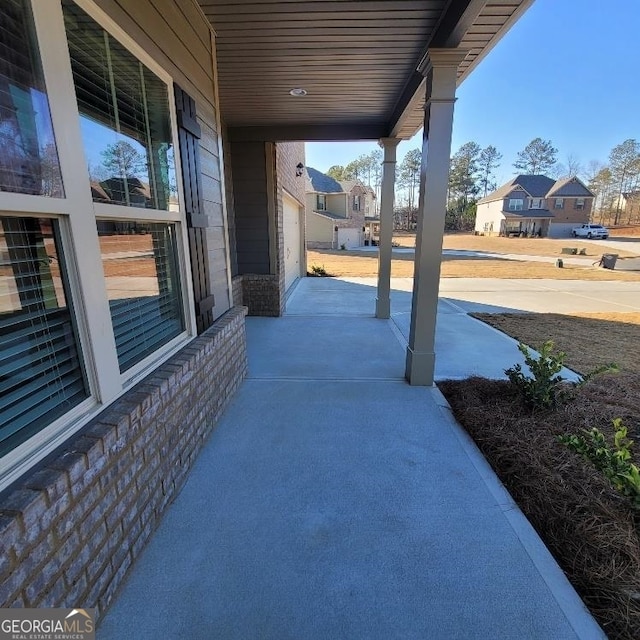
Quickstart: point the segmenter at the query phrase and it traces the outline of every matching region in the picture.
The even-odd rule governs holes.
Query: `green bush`
[[[623,426],[622,420],[618,418],[612,421],[615,431],[613,447],[608,443],[606,437],[599,429],[595,428],[584,430],[584,435],[567,434],[558,436],[558,440],[575,452],[592,462],[597,469],[601,471],[617,490],[630,499],[634,509],[640,510],[640,471],[636,465],[631,462],[631,447],[634,442],[627,437],[627,428]]]
[[[323,266],[312,265],[311,267],[311,271],[315,276],[322,277],[328,277],[329,275],[328,273]]]
[[[547,341],[539,349],[540,357],[536,358],[532,355],[528,347],[522,343],[517,344],[519,351],[523,354],[526,365],[530,368],[531,375],[526,375],[519,363],[504,371],[510,381],[518,390],[526,405],[536,408],[550,408],[566,399],[567,389],[563,384],[566,379],[559,374],[563,367],[566,354],[561,351],[553,354],[553,341]]]
[[[521,365],[517,364],[504,371],[510,381],[518,390],[525,404],[533,408],[549,409],[570,399],[574,389],[584,384],[600,373],[619,370],[614,363],[604,365],[583,376],[579,382],[568,382],[560,373],[563,367],[566,354],[561,351],[554,353],[554,342],[549,340],[538,349],[540,357],[536,358],[525,344],[519,343],[518,348],[523,355],[531,374],[526,376]]]

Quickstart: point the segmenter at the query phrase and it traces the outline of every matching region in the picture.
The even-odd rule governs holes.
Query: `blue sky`
[[[535,137],[550,139],[559,152],[558,161],[566,163],[566,155],[573,154],[585,165],[591,160],[606,162],[611,148],[628,138],[640,138],[640,49],[635,38],[640,21],[640,2],[636,0],[536,0],[533,5],[487,56],[459,88],[455,110],[452,150],[472,139],[483,147],[493,143],[503,155],[502,165],[496,172],[498,184],[505,182],[516,172],[512,166],[518,152]],[[306,143],[306,165],[325,171],[333,164],[344,164],[378,147],[375,142]],[[399,160],[410,149],[421,145],[421,135],[399,145]]]

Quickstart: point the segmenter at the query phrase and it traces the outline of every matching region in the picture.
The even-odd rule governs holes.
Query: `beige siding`
[[[338,215],[347,217],[348,213],[347,208],[347,199],[346,194],[342,193],[336,194],[327,194],[327,210]]]
[[[502,220],[504,220],[504,216],[502,213],[502,199],[494,202],[478,204],[476,215],[475,230],[481,233],[487,233],[498,234],[500,230]],[[485,225],[487,225],[487,229],[485,232]],[[491,224],[494,227],[491,229]]]
[[[307,212],[306,217],[306,237],[307,241],[312,243],[316,242],[329,243],[333,242],[334,230],[334,222],[331,220],[320,215],[311,212]]]
[[[219,143],[216,118],[217,112],[215,100],[213,58],[210,26],[194,0],[146,0],[96,0],[96,4],[103,10],[163,68],[181,88],[194,98],[202,134],[200,142],[201,150],[201,164],[204,213],[208,216],[210,229],[207,236],[216,238],[215,244],[209,244],[208,250],[211,272],[211,287],[215,297],[214,317],[218,317],[228,309],[228,287],[225,244],[219,240],[224,231]]]

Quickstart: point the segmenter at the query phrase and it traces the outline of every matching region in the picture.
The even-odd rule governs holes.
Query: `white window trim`
[[[511,211],[519,211],[523,210],[524,206],[524,198],[509,198],[508,206],[508,210]],[[517,202],[521,203],[520,206],[511,206],[512,202],[516,203]]]
[[[143,376],[169,358],[196,335],[195,307],[193,303],[193,285],[188,265],[188,246],[174,94],[172,77],[163,69],[106,14],[90,0],[73,0],[78,5],[166,84],[175,154],[175,166],[179,200],[179,212],[94,203],[92,197],[64,23],[61,0],[31,0],[36,34],[60,165],[65,197],[57,198],[5,192],[0,192],[0,214],[25,215],[58,219],[62,245],[66,261],[71,300],[78,331],[79,346],[87,377],[90,397],[1,458],[0,491],[61,444],[97,414],[123,394]],[[96,219],[145,220],[176,224],[178,253],[185,330],[162,347],[124,373],[120,373],[96,226]]]

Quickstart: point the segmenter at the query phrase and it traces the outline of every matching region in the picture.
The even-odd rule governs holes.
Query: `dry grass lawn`
[[[636,281],[640,280],[640,272],[625,272],[600,269],[590,266],[586,267],[567,265],[562,269],[557,268],[554,263],[517,261],[513,260],[498,259],[469,258],[454,256],[443,256],[441,277],[465,277],[510,279],[514,278],[535,279],[542,278],[564,280],[583,280],[602,281],[609,280]],[[309,249],[307,253],[307,268],[309,272],[313,266],[322,267],[330,274],[337,277],[376,277],[378,270],[378,254],[354,251],[314,250]],[[395,254],[392,260],[392,277],[413,277],[414,259],[412,254]]]
[[[565,264],[564,268],[558,269],[553,262],[540,262],[478,257],[444,256],[441,271],[442,277],[510,278],[536,279],[540,278],[564,280],[574,279],[598,281],[611,280],[640,281],[640,272],[611,271],[597,268],[590,265],[582,266]],[[586,250],[586,258],[596,262],[607,248],[592,242],[568,240],[513,238],[478,236],[467,233],[451,233],[444,236],[444,248],[453,250],[482,251],[501,254],[532,255],[555,258],[567,256],[560,253],[563,246]],[[356,251],[310,250],[307,255],[308,271],[312,266],[323,267],[329,274],[339,277],[376,277],[378,269],[378,254]],[[392,262],[392,277],[413,277],[413,255],[395,253]],[[415,247],[415,233],[397,232],[394,236],[394,242],[401,247]],[[633,253],[626,251],[617,251],[621,257],[632,257]]]
[[[640,312],[631,313],[594,313],[574,315],[548,314],[473,314],[474,316],[529,346],[536,347],[551,339],[558,350],[564,351],[567,355],[565,363],[570,367],[581,373],[587,373],[603,363],[615,362],[623,372],[640,374]]]
[[[444,237],[443,248],[453,250],[485,251],[494,253],[559,257],[563,247],[574,247],[578,249],[585,249],[587,258],[591,257],[595,260],[608,250],[605,246],[586,240],[535,238],[509,238],[493,236],[478,236],[468,233],[446,233]],[[394,234],[394,242],[403,247],[415,247],[415,233],[398,232]],[[622,257],[630,257],[636,255],[632,252],[615,250]],[[637,234],[640,241],[640,229]]]

